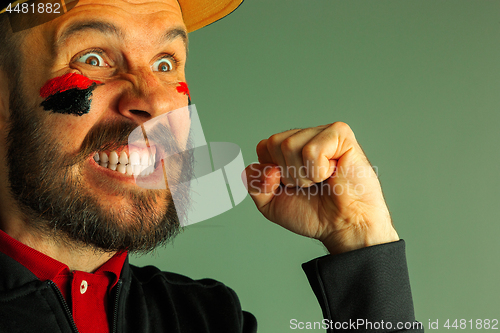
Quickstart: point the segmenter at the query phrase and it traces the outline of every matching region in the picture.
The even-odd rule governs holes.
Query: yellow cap
[[[185,24],[187,28],[188,32],[192,32],[219,20],[231,13],[244,1],[242,0],[177,0],[181,8]],[[11,8],[14,8],[17,4],[21,4],[30,0],[18,0],[11,3]],[[0,14],[5,12],[6,8],[2,9]],[[66,0],[67,3],[75,0]]]

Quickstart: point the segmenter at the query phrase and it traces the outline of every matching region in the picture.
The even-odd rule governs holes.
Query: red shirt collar
[[[70,271],[68,266],[30,247],[16,240],[0,229],[0,251],[17,261],[28,269],[42,281],[49,280],[54,280],[55,277],[61,274],[69,274]],[[113,273],[113,278],[111,289],[117,283],[127,255],[127,251],[123,251],[117,253],[93,273],[102,275],[106,272]]]

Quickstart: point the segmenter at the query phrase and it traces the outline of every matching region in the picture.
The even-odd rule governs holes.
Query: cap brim
[[[192,32],[215,22],[230,14],[240,6],[243,0],[178,0],[188,32]]]

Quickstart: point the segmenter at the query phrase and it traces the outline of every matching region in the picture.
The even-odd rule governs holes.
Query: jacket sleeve
[[[421,323],[415,321],[414,311],[405,253],[405,242],[401,240],[396,242],[378,245],[336,255],[329,255],[315,259],[302,265],[312,288],[322,308],[324,317],[327,322],[328,332],[346,331],[357,332],[424,332],[423,327]]]
[[[248,312],[244,311],[243,312],[243,319],[242,332],[245,333],[256,333],[257,331],[257,321],[254,315]]]
[[[238,313],[239,320],[239,324],[238,333],[257,333],[257,321],[255,317],[252,313],[246,311],[242,311],[240,302],[238,297],[236,293],[231,288],[227,288],[233,298],[233,302],[235,306],[235,312]]]

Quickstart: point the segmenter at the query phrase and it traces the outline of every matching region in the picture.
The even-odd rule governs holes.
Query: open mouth
[[[156,154],[156,149],[153,147],[143,149],[134,149],[130,151],[125,148],[118,150],[99,152],[101,153],[95,153],[94,159],[100,166],[108,169],[114,171],[131,176],[147,176],[154,172],[155,168]]]

